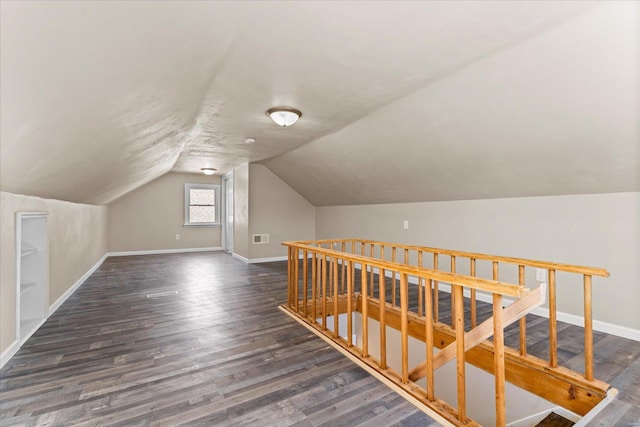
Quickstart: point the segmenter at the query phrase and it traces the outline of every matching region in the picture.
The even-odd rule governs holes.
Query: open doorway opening
[[[233,212],[233,172],[230,172],[222,177],[223,210],[223,215],[222,242],[223,248],[226,252],[231,253],[233,252],[233,225],[234,221]]]

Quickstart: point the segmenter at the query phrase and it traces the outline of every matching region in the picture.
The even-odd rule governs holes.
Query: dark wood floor
[[[276,308],[286,300],[286,263],[247,265],[222,252],[109,258],[43,326],[0,372],[0,425],[122,425],[133,426],[160,425],[315,425],[425,426],[437,424]],[[605,426],[640,426],[640,343],[596,332],[595,337],[595,375],[621,390],[618,398],[590,424]],[[581,328],[561,323],[559,327],[560,360],[581,371],[583,355],[580,342]],[[546,319],[529,316],[529,352],[544,358]],[[517,343],[517,329],[509,329],[505,335],[508,344]],[[480,317],[487,315],[486,307],[479,306]],[[445,308],[449,302],[444,294],[440,305]]]
[[[0,425],[120,425],[135,426],[158,425],[233,425],[284,426],[389,425],[420,426],[437,424],[402,398],[276,308],[286,300],[286,263],[248,265],[221,252],[109,258],[41,328],[0,372]]]

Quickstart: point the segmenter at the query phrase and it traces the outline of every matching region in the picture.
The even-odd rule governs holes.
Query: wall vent
[[[262,244],[269,243],[269,234],[257,234],[253,235],[253,244]]]

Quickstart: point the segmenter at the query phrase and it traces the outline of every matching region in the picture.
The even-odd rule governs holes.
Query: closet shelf
[[[21,249],[21,256],[24,257],[37,252],[38,250],[37,248],[28,246],[23,246]]]
[[[24,294],[36,286],[37,286],[37,282],[24,282],[26,283],[21,283],[20,288],[20,294],[22,295]]]

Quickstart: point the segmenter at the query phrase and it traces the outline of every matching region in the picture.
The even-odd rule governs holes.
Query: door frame
[[[222,207],[223,207],[222,222],[222,249],[229,253],[233,253],[233,218],[234,214],[233,203],[233,171],[231,171],[222,176],[222,198],[223,202]]]

